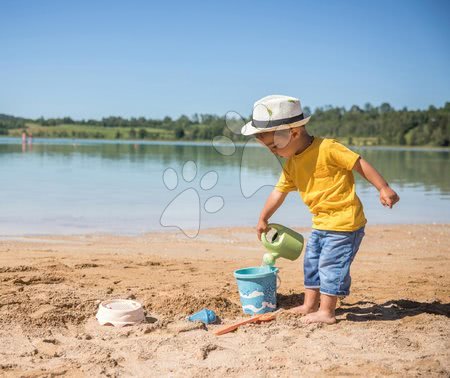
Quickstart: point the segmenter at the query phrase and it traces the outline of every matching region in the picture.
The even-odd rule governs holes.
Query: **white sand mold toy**
[[[143,307],[139,302],[131,300],[119,299],[114,299],[101,302],[96,316],[98,322],[102,325],[110,324],[119,327],[136,324],[141,322],[145,319]]]

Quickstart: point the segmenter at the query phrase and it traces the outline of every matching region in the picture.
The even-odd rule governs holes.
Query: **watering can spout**
[[[267,233],[261,233],[261,242],[268,251],[264,256],[263,259],[264,264],[269,265],[274,265],[276,258],[282,257],[294,261],[299,257],[303,249],[304,243],[304,239],[302,235],[282,225],[273,223],[268,225],[268,228],[276,230],[276,233],[272,236],[271,240],[267,240]]]

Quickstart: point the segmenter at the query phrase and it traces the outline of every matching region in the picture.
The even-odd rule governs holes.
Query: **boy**
[[[397,193],[391,189],[383,177],[364,159],[335,140],[310,136],[304,127],[311,117],[304,117],[299,99],[285,96],[275,95],[265,97],[255,103],[252,120],[241,129],[242,135],[253,135],[273,153],[287,159],[278,182],[268,198],[261,212],[257,227],[257,236],[261,239],[261,233],[267,231],[268,220],[283,202],[289,192],[297,190],[313,215],[313,229],[305,250],[304,271],[305,299],[303,305],[296,307],[292,310],[305,315],[302,320],[307,323],[316,322],[330,324],[336,323],[335,310],[338,296],[348,296],[351,282],[350,266],[358,250],[363,237],[366,220],[361,202],[355,192],[354,177],[352,171],[356,171],[379,190],[381,204],[390,208],[400,199]]]

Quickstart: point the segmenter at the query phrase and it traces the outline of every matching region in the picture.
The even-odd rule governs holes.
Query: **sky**
[[[344,106],[389,103],[396,108],[426,109],[429,105],[441,106],[450,99],[450,1],[426,0],[367,1],[226,1],[95,1],[1,0],[0,5],[0,113],[33,118],[70,116],[75,119],[97,119],[108,116],[161,118],[165,116],[177,117],[182,114],[209,113],[223,115],[230,110],[249,115],[256,100],[270,94],[284,94],[300,98],[302,105],[313,109],[323,105]]]

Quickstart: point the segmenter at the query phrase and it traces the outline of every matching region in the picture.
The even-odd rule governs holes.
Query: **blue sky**
[[[430,105],[441,106],[450,99],[450,1],[428,1],[246,1],[203,2],[97,1],[39,1],[1,0],[0,5],[0,113],[31,117],[49,117],[98,118],[111,115],[160,118],[167,115],[177,117],[182,114],[211,113],[222,115],[230,109],[248,115],[255,100],[269,94],[284,94],[299,97],[304,106],[316,107],[329,104],[349,107],[353,104],[363,105],[367,102],[378,105],[385,100],[395,107],[425,108]]]

